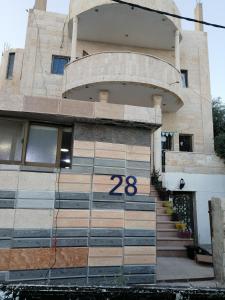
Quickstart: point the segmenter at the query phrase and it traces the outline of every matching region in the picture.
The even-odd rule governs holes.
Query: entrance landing
[[[157,257],[157,281],[160,282],[186,281],[191,281],[210,280],[214,279],[214,273],[212,265],[198,264],[193,260],[187,258],[179,257]]]

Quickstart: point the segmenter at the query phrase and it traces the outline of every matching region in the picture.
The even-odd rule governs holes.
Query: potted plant
[[[157,185],[160,181],[159,182],[160,172],[156,170],[155,169],[154,167],[152,174],[151,175],[151,182],[153,185]]]
[[[188,225],[183,222],[178,222],[180,223],[176,223],[176,228],[178,231],[178,236],[179,238],[190,239],[192,237],[192,233],[191,229],[190,229],[186,226]]]

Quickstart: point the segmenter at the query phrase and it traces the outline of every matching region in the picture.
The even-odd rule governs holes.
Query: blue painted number
[[[126,179],[126,182],[127,184],[125,188],[125,194],[128,196],[135,196],[137,193],[137,181],[136,177],[132,176],[128,176]],[[119,175],[113,175],[111,178],[111,180],[115,180],[116,178],[118,179],[118,183],[116,185],[109,193],[111,195],[116,196],[120,196],[124,193],[119,193],[115,191],[122,185],[123,181],[123,176]]]

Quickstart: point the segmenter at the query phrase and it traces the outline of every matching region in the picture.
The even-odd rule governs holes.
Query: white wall
[[[163,181],[164,185],[168,190],[175,191],[179,191],[179,183],[181,178],[183,178],[186,184],[182,191],[188,191],[196,193],[196,200],[197,220],[198,236],[198,240],[199,244],[206,244],[211,243],[210,230],[208,210],[208,202],[212,197],[216,197],[225,198],[225,175],[220,175],[198,174],[176,173],[165,173],[163,176]]]

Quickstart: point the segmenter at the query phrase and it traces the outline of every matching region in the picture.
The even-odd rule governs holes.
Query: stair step
[[[166,209],[163,207],[159,207],[155,208],[157,209],[157,214],[166,214]]]
[[[165,237],[169,238],[178,237],[178,233],[177,229],[157,229],[157,238],[167,238]]]
[[[176,229],[175,224],[178,222],[170,221],[157,221],[157,230],[160,229]]]
[[[171,221],[171,216],[167,214],[163,214],[159,213],[159,215],[157,212],[157,221]]]
[[[172,247],[183,247],[189,245],[193,245],[193,239],[186,239],[175,237],[168,237],[162,238],[157,237],[157,248],[160,247],[168,246],[168,245]]]
[[[175,247],[165,246],[163,247],[157,247],[157,257],[187,257],[187,252],[185,247]]]

